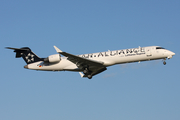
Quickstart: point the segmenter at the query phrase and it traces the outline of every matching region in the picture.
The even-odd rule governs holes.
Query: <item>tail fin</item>
[[[36,54],[32,52],[30,48],[26,47],[20,48],[21,49],[17,48],[6,47],[7,49],[11,49],[15,51],[13,52],[16,52],[16,58],[18,58],[22,57],[27,64],[34,63],[35,62],[42,61],[45,59],[43,58],[39,58]]]

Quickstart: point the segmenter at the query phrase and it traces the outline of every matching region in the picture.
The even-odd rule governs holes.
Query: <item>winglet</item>
[[[84,74],[80,72],[79,73],[82,79],[84,76]]]
[[[58,48],[55,46],[54,45],[55,50],[59,53],[63,52]]]

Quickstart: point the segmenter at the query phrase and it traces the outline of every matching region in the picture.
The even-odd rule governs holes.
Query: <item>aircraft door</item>
[[[153,56],[152,55],[152,53],[151,48],[146,48],[146,53],[147,57]]]

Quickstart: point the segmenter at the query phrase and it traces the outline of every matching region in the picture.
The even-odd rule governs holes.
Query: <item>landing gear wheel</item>
[[[83,71],[84,74],[87,75],[87,76],[90,80],[92,77],[91,73],[93,72],[91,71],[90,71],[88,67],[85,67]]]
[[[90,75],[86,76],[90,79],[92,78],[92,75]]]
[[[83,72],[84,74],[88,74],[89,71],[88,68],[84,68]]]
[[[163,64],[166,65],[166,62],[164,60]]]
[[[84,70],[83,73],[86,74],[88,73],[88,70]]]

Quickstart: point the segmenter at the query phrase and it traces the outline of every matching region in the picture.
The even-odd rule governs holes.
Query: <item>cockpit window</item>
[[[160,47],[156,47],[156,49],[164,49],[166,48]]]

